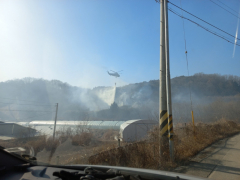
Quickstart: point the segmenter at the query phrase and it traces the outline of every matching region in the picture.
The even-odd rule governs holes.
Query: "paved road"
[[[189,166],[181,167],[176,170],[178,172],[201,177],[208,178],[216,180],[240,180],[240,134],[238,134],[230,138],[222,140],[218,142],[207,148],[198,155],[193,159]]]

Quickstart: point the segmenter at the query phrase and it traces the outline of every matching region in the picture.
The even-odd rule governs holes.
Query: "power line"
[[[0,108],[0,112],[3,111],[11,111],[9,112],[14,111],[19,111],[32,112],[56,112],[54,111],[36,111],[22,110],[1,110]]]
[[[207,31],[214,35],[219,37],[232,44],[236,44],[232,42],[231,41],[231,40],[224,36],[219,34],[218,33],[211,30],[201,25],[196,22],[185,17],[176,12],[170,8],[169,7],[169,11],[170,11],[178,16],[187,20],[197,25]],[[237,44],[235,45],[240,46],[239,44]]]
[[[44,113],[44,115],[40,115],[36,116],[37,115],[33,116],[20,119],[17,120],[28,120],[34,118],[41,117],[45,115]]]
[[[26,100],[14,99],[10,98],[0,97],[0,99],[4,99],[15,100],[13,101],[17,100],[20,101],[31,102],[40,104],[42,103],[40,103],[36,101],[30,101]],[[47,105],[48,104],[41,104],[43,105]]]
[[[182,18],[183,25],[184,39],[185,44],[185,48],[186,62],[187,66],[188,78],[189,76],[189,68],[188,61],[187,50],[186,39],[185,30],[184,19]],[[191,109],[193,112],[192,103],[192,98],[191,91],[190,82],[189,85],[189,89],[190,97]],[[182,7],[182,5],[181,0],[180,1],[181,9]],[[182,17],[183,15],[183,9],[182,11]]]
[[[0,104],[6,104],[19,105],[28,105],[41,106],[49,106],[47,107],[51,106],[55,106],[53,105],[47,105],[33,104],[18,104],[12,103],[0,102]]]
[[[216,1],[218,1],[230,9],[238,14],[238,12],[233,9],[225,4],[219,0]]]
[[[215,26],[210,23],[209,23],[206,21],[194,15],[189,12],[174,4],[168,1],[169,3],[178,8],[185,12],[198,19],[211,26],[229,35],[230,36],[234,37],[235,39],[235,36],[219,28]],[[240,40],[239,38],[238,40]]]
[[[240,19],[240,17],[239,16],[234,14],[220,5],[215,2],[211,0],[210,0],[211,2],[223,9],[231,14],[239,19]]]

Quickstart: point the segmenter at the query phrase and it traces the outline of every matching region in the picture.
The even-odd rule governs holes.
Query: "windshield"
[[[120,166],[173,171],[197,158],[202,159],[207,156],[195,156],[206,148],[225,138],[229,138],[240,132],[239,120],[240,114],[240,65],[239,36],[240,2],[236,0],[229,1],[223,0],[196,1],[189,0],[169,1],[147,0],[143,1],[131,0],[112,1],[108,0],[73,0],[59,1],[37,0],[33,1],[1,0],[0,5],[0,119],[0,145],[5,151],[18,154],[35,162],[58,165],[87,164]]]

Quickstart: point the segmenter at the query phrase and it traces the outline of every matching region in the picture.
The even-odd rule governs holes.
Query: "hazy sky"
[[[17,78],[30,77],[49,79],[56,79],[77,86],[87,87],[110,86],[115,82],[119,85],[152,80],[159,78],[159,65],[160,5],[153,0],[31,0],[0,0],[0,81],[4,81]],[[190,75],[200,72],[208,73],[230,74],[240,76],[240,47],[237,46],[234,58],[232,59],[233,45],[207,32],[196,25],[185,20],[185,25]],[[192,13],[235,36],[238,19],[214,4],[208,0],[182,0],[182,7]],[[182,19],[169,12],[170,48],[171,77],[187,75],[183,34]],[[240,0],[220,0],[238,12],[239,10]],[[117,79],[108,75],[107,70],[123,71],[121,77]],[[185,13],[183,14],[211,29],[215,30]],[[180,6],[180,0],[170,0],[175,4]],[[169,4],[170,7],[181,13],[181,11]],[[233,43],[235,38],[231,38]],[[220,1],[212,0],[218,3]]]

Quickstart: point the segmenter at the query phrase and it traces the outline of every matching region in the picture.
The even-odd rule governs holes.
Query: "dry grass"
[[[101,138],[103,140],[114,140],[116,139],[114,138],[119,136],[119,131],[113,130],[108,130],[106,131],[105,129],[104,133]]]
[[[117,131],[111,130],[87,131],[83,131],[80,133],[74,135],[70,130],[66,131],[58,132],[58,135],[54,142],[52,138],[46,138],[46,136],[42,136],[29,138],[24,138],[8,141],[0,141],[1,146],[8,148],[13,147],[26,147],[26,149],[30,146],[34,148],[35,154],[45,149],[46,151],[50,152],[50,159],[60,144],[64,143],[67,138],[71,139],[72,145],[75,146],[81,146],[81,152],[70,152],[62,162],[61,164],[95,164],[131,167],[170,170],[179,165],[186,163],[194,156],[206,147],[219,140],[233,135],[240,132],[240,125],[232,121],[221,120],[215,123],[208,124],[204,123],[197,123],[195,129],[195,134],[191,124],[186,124],[186,126],[177,127],[174,129],[175,161],[171,162],[169,159],[168,141],[166,140],[165,147],[162,147],[162,151],[164,155],[164,158],[160,158],[159,151],[159,131],[157,127],[150,132],[148,138],[143,141],[132,143],[121,142],[121,147],[118,147],[117,142],[113,140],[117,133]]]
[[[82,151],[74,156],[67,157],[69,158],[62,163],[64,164],[89,164],[89,157],[100,152],[104,152],[104,151],[113,149],[117,147],[117,145],[116,141],[99,141],[98,144],[97,144],[93,146],[85,146],[83,150],[82,148]]]
[[[198,123],[195,128],[195,134],[191,124],[187,124],[186,127],[175,129],[174,143],[175,147],[174,153],[175,155],[175,161],[171,162],[169,158],[168,142],[169,141],[165,140],[165,147],[161,149],[164,155],[164,158],[160,158],[159,151],[159,132],[157,127],[151,132],[149,133],[149,137],[145,141],[130,143],[122,147],[112,149],[97,153],[97,154],[89,158],[89,164],[101,164],[117,166],[122,166],[142,168],[158,169],[169,170],[179,165],[181,165],[187,162],[194,156],[202,150],[213,143],[219,140],[233,135],[240,132],[240,125],[232,121],[221,120],[215,123],[209,124]]]
[[[37,136],[39,137],[26,138],[28,139],[24,138],[15,139],[8,141],[1,141],[0,143],[3,147],[7,148],[18,147],[22,147],[27,150],[26,151],[25,154],[28,154],[29,152],[30,147],[32,147],[34,150],[35,154],[36,154],[41,151],[45,148],[47,151],[51,151],[53,154],[59,144],[59,140],[57,139],[53,140],[52,138],[48,138],[47,140],[46,136]]]
[[[43,150],[46,145],[46,136],[42,136],[35,138],[28,141],[26,143],[27,146],[32,146],[34,150],[35,153],[37,153]]]
[[[75,145],[89,145],[92,140],[93,136],[93,134],[88,132],[82,132],[81,134],[77,134],[72,137],[72,144]]]
[[[31,146],[33,148],[36,156],[41,151],[46,153],[40,155],[39,158],[44,162],[49,163],[51,159],[55,154],[56,151],[59,146],[65,144],[66,140],[70,138],[71,144],[67,152],[61,152],[66,158],[64,159],[62,164],[70,164],[73,160],[77,159],[83,163],[88,163],[88,157],[96,153],[104,150],[114,148],[112,147],[106,147],[113,142],[112,140],[117,131],[110,130],[90,130],[74,131],[69,128],[64,128],[59,131],[55,132],[57,133],[54,141],[52,137],[48,137],[44,135],[35,137],[31,137],[14,139],[6,141],[0,140],[0,145],[5,148],[22,147],[26,149],[26,153],[25,151],[24,154],[29,154]],[[77,149],[71,147],[79,147],[78,149],[81,149],[81,155],[76,155],[77,152],[71,149]],[[45,158],[46,154],[49,154],[47,159]],[[70,155],[74,153],[74,157]]]
[[[195,131],[195,136],[193,130],[189,125],[185,128],[181,130],[180,129],[176,131],[176,135],[177,135],[174,141],[175,143],[175,152],[176,160],[180,162],[186,160],[187,160],[197,154],[197,153],[213,143],[219,140],[233,135],[239,132],[240,132],[240,125],[232,121],[228,121],[222,120],[221,121],[214,123],[210,124],[206,124],[200,123],[196,126]]]
[[[57,139],[53,139],[51,136],[50,138],[48,138],[45,142],[44,148],[48,151],[55,151],[56,148],[60,145],[60,141],[56,138]]]

